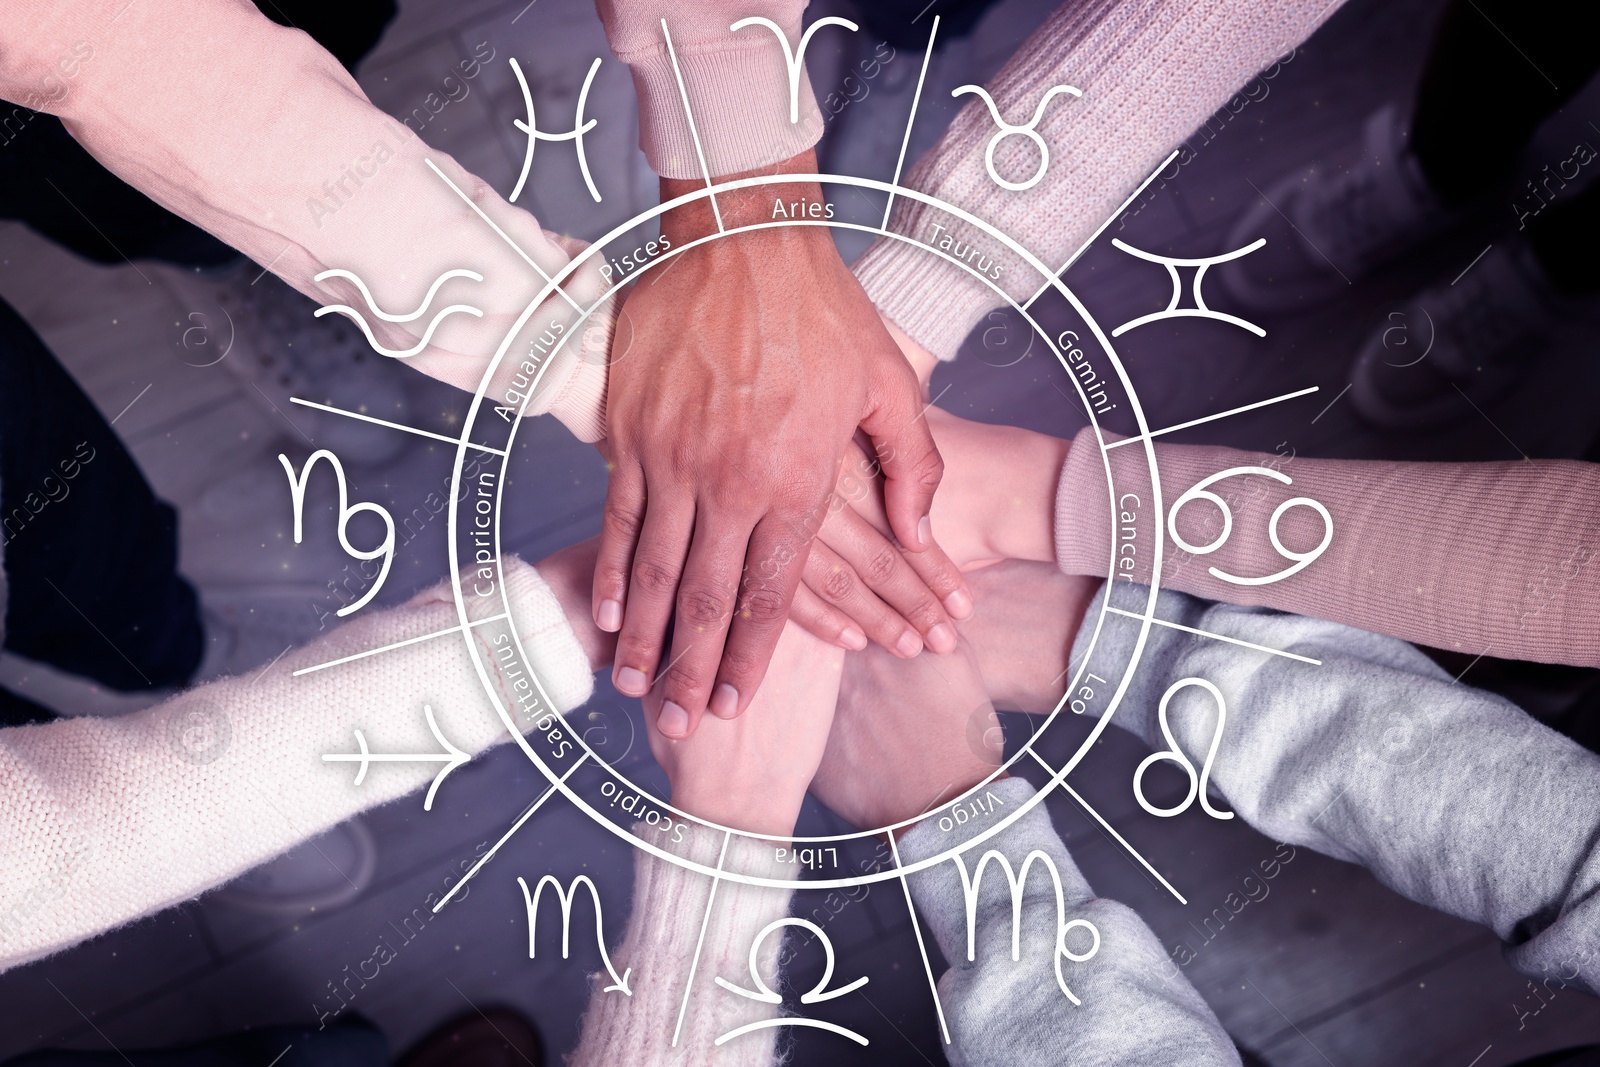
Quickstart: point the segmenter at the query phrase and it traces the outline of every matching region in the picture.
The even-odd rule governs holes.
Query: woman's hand
[[[940,544],[922,553],[905,552],[893,538],[883,508],[877,468],[858,438],[849,450],[827,516],[814,544],[790,616],[815,635],[852,650],[863,649],[869,640],[905,659],[917,655],[924,646],[944,655],[956,648],[953,621],[965,621],[973,612],[972,592],[960,571],[1005,558],[1054,561],[1054,493],[1070,442],[1029,431],[973,422],[929,406],[924,415],[945,460],[945,477],[931,513]]]
[[[765,679],[745,713],[734,720],[705,717],[689,737],[687,717],[674,721],[658,684],[643,700],[652,752],[670,779],[673,806],[704,820],[776,839],[790,838],[807,789],[821,759],[833,720],[844,651],[810,635],[792,622],[785,625]]]
[[[917,818],[994,774],[1002,762],[1003,738],[972,647],[963,641],[950,656],[901,661],[875,647],[847,657],[832,732],[811,788],[814,795],[836,813],[860,829],[877,829]]]

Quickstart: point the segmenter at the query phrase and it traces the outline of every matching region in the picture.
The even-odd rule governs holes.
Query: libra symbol
[[[1218,256],[1188,259],[1160,256],[1135,248],[1114,237],[1112,242],[1115,247],[1137,258],[1165,265],[1172,281],[1173,293],[1171,300],[1165,309],[1133,319],[1115,328],[1110,336],[1115,337],[1145,324],[1167,318],[1194,317],[1214,319],[1240,327],[1260,337],[1265,337],[1265,330],[1247,320],[1208,308],[1201,293],[1201,284],[1208,268],[1213,265],[1237,259],[1258,249],[1266,243],[1264,238],[1259,238],[1252,244]],[[1191,308],[1179,308],[1183,288],[1177,268],[1181,267],[1197,267],[1192,285],[1195,306]]]
[[[580,169],[587,187],[594,201],[600,203],[602,198],[593,181],[586,159],[583,136],[597,125],[597,119],[584,120],[586,99],[601,62],[600,57],[594,60],[585,79],[577,101],[574,129],[565,133],[555,134],[541,131],[536,128],[535,108],[527,81],[515,57],[510,57],[510,63],[521,90],[527,113],[527,120],[516,119],[513,124],[528,136],[527,149],[519,178],[508,200],[515,203],[527,180],[537,140],[574,142]]]

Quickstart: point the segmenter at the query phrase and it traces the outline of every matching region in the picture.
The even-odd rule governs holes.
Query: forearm
[[[710,878],[636,848],[634,889],[627,933],[613,955],[618,968],[633,968],[628,978],[632,996],[603,990],[608,978],[596,978],[578,1046],[569,1059],[570,1067],[671,1064],[687,1067],[763,1067],[775,1061],[775,1028],[746,1034],[719,1047],[715,1039],[737,1027],[777,1016],[779,1007],[739,996],[715,984],[717,976],[750,989],[750,946],[765,927],[787,916],[792,891],[726,880],[714,884]],[[788,865],[775,864],[771,847],[741,838],[730,838],[726,853],[722,852],[722,835],[697,831],[682,843],[666,845],[684,860],[770,878],[784,878]],[[768,937],[757,962],[768,988],[777,988],[780,937]],[[693,988],[689,987],[692,960]]]
[[[1337,5],[1315,0],[1276,3],[1263,0],[1153,0],[1141,3],[1065,4],[1033,34],[987,86],[1006,121],[1026,125],[1049,89],[1070,84],[1083,92],[1081,99],[1058,94],[1035,129],[1049,146],[1049,165],[1040,181],[1025,191],[1004,190],[989,176],[985,152],[998,129],[986,106],[975,98],[965,105],[938,143],[910,170],[905,183],[975,215],[1022,245],[1054,272],[1178,143],[1224,103],[1256,72],[1309,35]],[[879,239],[856,266],[864,286],[881,310],[940,358],[951,359],[970,329],[1003,299],[988,282],[916,245],[954,240],[984,256],[988,280],[1018,302],[1029,298],[1046,278],[985,230],[909,198],[900,198],[889,228],[914,240]],[[1027,181],[1040,157],[1023,136],[1011,136],[993,152],[997,169],[1013,183]]]
[[[930,407],[925,415],[945,463],[945,475],[930,515],[938,538],[950,557],[962,566],[982,560],[1010,559],[1052,561],[1055,557],[1053,502],[1070,441],[1013,427],[962,420]]]
[[[345,304],[361,312],[379,343],[392,352],[419,351],[407,360],[417,369],[467,390],[477,390],[487,362],[527,304],[529,288],[566,267],[570,254],[530,216],[371,104],[347,72],[305,33],[277,26],[241,0],[171,0],[158,4],[87,0],[64,4],[25,0],[4,20],[0,96],[26,101],[42,74],[80,42],[88,52],[62,95],[36,103],[58,116],[92,155],[134,187],[262,264],[320,304]],[[352,272],[367,286],[377,307],[398,315],[421,305],[435,280],[450,270],[474,270],[484,281],[454,278],[441,288],[436,304],[461,303],[483,311],[481,318],[459,313],[445,317],[426,345],[420,344],[433,314],[402,324],[378,319],[354,283],[340,276],[317,281],[315,276],[334,268]],[[532,315],[512,349],[519,354],[554,321],[566,331],[576,317],[570,304],[556,296]],[[583,271],[566,287],[586,307],[604,288],[595,271]],[[563,392],[575,366],[566,362],[545,388]],[[505,232],[503,240],[475,213],[477,208]]]
[[[1110,678],[1143,646],[1113,720],[1159,750],[1177,748],[1222,796],[1210,800],[1274,839],[1361,864],[1385,884],[1413,900],[1489,927],[1506,940],[1512,965],[1535,977],[1574,966],[1564,977],[1593,992],[1600,988],[1592,956],[1600,938],[1600,757],[1554,732],[1498,696],[1462,684],[1406,643],[1320,619],[1197,600],[1179,593],[1162,592],[1155,615],[1188,630],[1141,626],[1139,619],[1110,614],[1092,636],[1082,633],[1074,650],[1074,666]],[[1147,589],[1118,583],[1110,592],[1112,606],[1134,614],[1146,605]],[[1090,701],[1089,715],[1105,714],[1106,704]],[[1301,657],[1260,653],[1244,643]],[[1215,686],[1215,694],[1193,684],[1196,678]]]
[[[1600,666],[1600,635],[1592,624],[1593,605],[1600,600],[1600,465],[1546,459],[1519,463],[1402,463],[1316,459],[1203,446],[1154,445],[1161,488],[1159,510],[1142,449],[1129,447],[1102,452],[1088,429],[1072,443],[1057,492],[1056,541],[1059,564],[1068,573],[1104,576],[1114,572],[1117,582],[1149,583],[1155,541],[1162,542],[1161,585],[1206,598],[1317,616],[1435,647],[1476,655]],[[1215,574],[1255,578],[1278,574],[1295,563],[1275,550],[1269,538],[1274,511],[1292,498],[1310,498],[1327,509],[1333,524],[1327,547],[1300,571],[1263,585],[1240,585]],[[1204,555],[1185,551],[1168,536],[1173,505],[1184,493],[1211,475],[1240,468],[1262,468],[1278,475],[1244,472],[1208,487],[1229,505],[1232,527],[1217,549]],[[1176,531],[1188,544],[1203,549],[1224,534],[1224,519],[1214,504],[1194,498],[1177,512]],[[1298,504],[1284,511],[1277,525],[1280,541],[1293,552],[1311,553],[1327,534],[1317,510]],[[1119,503],[1114,509],[1105,482],[1108,462]]]
[[[358,812],[412,792],[439,770],[427,764],[375,764],[358,788],[346,767],[324,763],[323,754],[350,751],[357,728],[391,751],[436,750],[422,707],[430,706],[445,737],[469,755],[510,737],[487,700],[468,650],[459,637],[437,638],[296,676],[296,671],[459,626],[451,585],[443,582],[400,607],[364,615],[285,657],[263,674],[212,682],[149,709],[115,719],[83,717],[0,731],[0,835],[8,844],[0,875],[0,900],[20,903],[0,919],[0,969],[18,965],[210,889]],[[593,689],[589,665],[566,623],[558,600],[532,566],[510,558],[503,567],[513,615],[533,669],[560,712],[581,704]],[[197,751],[190,742],[197,735],[213,743]],[[479,652],[491,665],[496,659],[484,645]],[[486,642],[486,626],[473,635]]]

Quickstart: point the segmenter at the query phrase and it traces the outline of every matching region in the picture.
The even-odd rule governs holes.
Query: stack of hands
[[[696,715],[691,727],[668,716],[665,676],[641,691],[652,752],[670,778],[673,806],[705,820],[779,840],[790,836],[807,790],[860,829],[907,828],[919,818],[1000,771],[1003,742],[995,707],[1047,713],[1064,692],[1070,643],[1100,580],[1064,575],[1056,568],[1051,533],[1053,491],[1068,442],[1023,430],[970,422],[929,406],[923,415],[944,458],[944,478],[931,513],[941,544],[914,554],[895,541],[884,506],[886,479],[860,442],[854,443],[828,502],[791,617],[783,623],[764,679],[743,711],[730,717]],[[595,538],[560,551],[539,564],[596,670],[609,663],[621,677],[620,637],[587,620],[603,539]],[[949,589],[960,610],[942,610],[936,589]]]
[[[667,269],[650,272],[623,296],[609,361],[603,453],[611,473],[601,535],[541,563],[597,669],[609,662],[617,691],[644,699],[653,751],[671,779],[674,805],[703,819],[774,837],[789,836],[808,786],[841,816],[865,828],[905,823],[997,771],[1001,761],[993,700],[1047,709],[1093,582],[1064,577],[1055,570],[1051,503],[1068,442],[1029,432],[963,421],[929,405],[926,384],[938,360],[878,313],[840,259],[827,228],[796,226],[746,231],[689,248]],[[686,204],[663,215],[662,232],[675,248],[768,217],[774,198],[822,202],[820,187],[798,182],[728,193]],[[780,173],[816,172],[808,151],[768,170]],[[694,190],[699,183],[662,179],[663,201]],[[1014,622],[1038,615],[1026,632]]]

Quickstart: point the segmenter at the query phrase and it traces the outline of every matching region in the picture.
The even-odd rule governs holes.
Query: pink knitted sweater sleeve
[[[1258,71],[1309,35],[1339,4],[1328,0],[1087,0],[1064,4],[1029,38],[986,87],[1007,123],[1027,126],[1053,86],[1073,86],[1082,97],[1058,94],[1045,106],[1035,131],[1049,145],[1048,165],[1038,183],[1023,191],[1007,191],[990,178],[985,158],[999,129],[985,104],[975,97],[960,111],[941,139],[910,171],[904,184],[963,209],[1017,240],[1054,272],[1163,158]],[[855,272],[879,309],[942,360],[952,358],[967,334],[1001,299],[990,286],[965,270],[903,240],[879,239],[860,259]],[[980,228],[917,201],[899,198],[889,228],[918,242],[967,250],[1013,300],[1024,301],[1044,282],[1040,272]],[[992,147],[995,171],[1015,184],[1030,180],[1041,158],[1029,138],[1013,134]]]
[[[245,0],[71,0],[15,0],[0,21],[0,97],[58,115],[85,148],[111,170],[164,206],[223,240],[321,304],[344,304],[361,311],[377,341],[423,372],[469,390],[477,389],[488,361],[546,279],[568,266],[572,246],[541,229],[537,220],[372,105],[348,73],[304,32],[276,26]],[[599,438],[605,377],[581,358],[568,358],[548,373],[531,412],[555,411],[585,441]],[[595,270],[568,280],[572,303],[552,292],[513,342],[520,351],[555,319],[567,325],[604,290]],[[361,278],[376,308],[402,315],[423,304],[436,280],[450,270],[471,270],[484,279],[450,278],[431,302],[435,309],[460,302],[483,314],[451,314],[430,332],[431,312],[408,322],[387,322],[368,311],[368,300],[347,276],[317,277],[333,267]],[[93,220],[96,204],[73,205]]]
[[[640,105],[640,142],[651,167],[662,176],[681,180],[704,176],[694,143],[697,135],[708,173],[714,177],[755,169],[790,158],[817,143],[823,129],[822,117],[802,64],[799,71],[796,120],[791,122],[789,58],[799,46],[805,0],[780,0],[753,5],[748,0],[596,0],[612,51],[631,69]],[[751,15],[771,20],[783,31],[787,47],[769,27],[754,25],[733,33],[732,24]]]
[[[1159,526],[1164,541],[1160,584],[1202,597],[1319,617],[1469,655],[1600,666],[1600,629],[1593,620],[1600,597],[1600,465],[1560,460],[1493,463],[1424,463],[1333,460],[1245,452],[1213,446],[1155,445],[1160,511],[1141,447],[1102,449],[1088,427],[1073,440],[1058,488],[1055,533],[1059,565],[1069,573],[1146,583],[1152,578],[1152,550]],[[1333,525],[1326,549],[1299,572],[1267,584],[1243,585],[1218,577],[1256,578],[1277,574],[1296,562],[1274,550],[1271,535],[1274,511],[1295,498],[1310,498],[1326,508]],[[1310,504],[1285,508],[1276,525],[1279,542],[1292,553],[1311,554],[1326,536],[1324,520]],[[1174,504],[1203,479],[1240,467],[1263,468],[1280,474],[1238,473],[1204,487],[1222,503],[1195,495],[1174,512]],[[1184,542],[1207,553],[1184,551],[1170,534]],[[1108,464],[1117,499],[1106,489]]]

